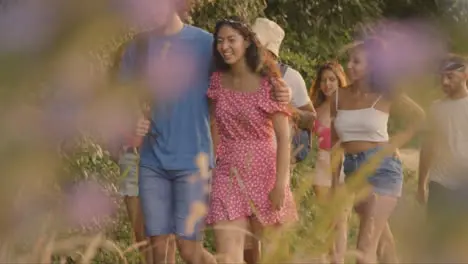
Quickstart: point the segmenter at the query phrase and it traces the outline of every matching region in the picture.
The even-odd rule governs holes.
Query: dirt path
[[[417,170],[419,165],[419,150],[417,149],[401,149],[399,150],[401,159],[402,160],[405,167],[412,170]]]

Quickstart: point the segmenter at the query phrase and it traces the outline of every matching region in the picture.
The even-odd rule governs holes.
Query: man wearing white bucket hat
[[[303,160],[307,155],[310,150],[310,138],[308,130],[313,123],[316,113],[308,94],[305,82],[300,73],[291,67],[279,62],[278,64],[284,80],[291,90],[291,103],[296,109],[299,115],[299,119],[296,123],[298,127],[303,129],[293,137],[293,148],[295,149],[302,144],[301,150],[295,156],[294,162]],[[257,18],[252,27],[253,32],[256,34],[257,38],[267,51],[267,56],[271,56],[276,62],[278,59],[281,45],[285,35],[284,30],[275,22],[265,18]],[[248,237],[246,240],[244,255],[244,259],[247,264],[257,264],[260,257],[260,243],[253,238]]]
[[[299,72],[288,65],[278,62],[278,64],[284,80],[291,89],[292,98],[291,103],[297,110],[299,118],[296,121],[296,126],[302,129],[292,134],[296,135],[293,138],[293,149],[300,149],[300,151],[295,151],[294,162],[302,161],[306,158],[310,149],[310,136],[308,131],[315,117],[316,113],[313,105],[308,95],[306,85],[304,80]],[[266,18],[257,18],[252,27],[253,32],[255,33],[260,43],[264,46],[267,51],[267,56],[271,56],[276,61],[278,61],[281,45],[285,35],[284,30],[276,23]]]
[[[253,24],[252,29],[260,42],[269,52],[269,54],[277,60],[278,59],[282,42],[285,36],[284,30],[275,22],[265,18],[257,18]],[[283,78],[292,90],[292,100],[291,102],[293,106],[307,112],[315,113],[315,110],[308,95],[306,85],[304,80],[299,72],[291,67],[281,63],[279,63],[283,72]]]

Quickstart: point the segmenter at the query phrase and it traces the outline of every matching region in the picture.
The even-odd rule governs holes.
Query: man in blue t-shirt
[[[184,24],[173,6],[173,10],[166,19],[157,18],[163,22],[157,28],[157,33],[150,34],[147,40],[147,68],[146,82],[150,93],[156,95],[152,98],[151,123],[149,130],[147,121],[140,120],[136,131],[148,132],[140,149],[139,192],[145,223],[146,233],[150,238],[153,249],[153,263],[164,262],[169,235],[177,235],[177,244],[181,257],[188,263],[215,263],[214,259],[202,246],[200,233],[207,208],[208,184],[209,177],[200,174],[200,168],[196,161],[200,154],[205,154],[208,158],[209,169],[214,167],[208,103],[206,92],[208,88],[212,57],[213,38],[211,34],[199,28]],[[120,71],[123,78],[130,75],[135,68],[138,55],[136,43],[130,43],[123,56]],[[290,91],[283,81],[279,81],[274,96],[280,101],[288,103],[290,99]]]

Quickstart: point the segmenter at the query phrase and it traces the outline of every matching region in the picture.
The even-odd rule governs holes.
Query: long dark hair
[[[247,65],[252,72],[256,72],[263,76],[276,78],[281,76],[278,66],[274,60],[265,55],[266,51],[262,46],[250,26],[239,17],[234,16],[229,18],[220,20],[216,24],[214,32],[213,50],[214,68],[215,71],[226,71],[230,70],[230,65],[226,63],[217,49],[217,40],[220,29],[224,26],[229,26],[238,32],[246,40],[250,43],[245,52],[245,57]]]
[[[320,86],[322,81],[323,74],[327,69],[333,72],[338,80],[338,84],[339,88],[343,88],[347,86],[347,82],[345,73],[343,68],[338,62],[332,61],[319,66],[316,73],[316,78],[313,83],[310,90],[310,98],[312,102],[315,107],[319,107],[326,100],[326,96],[323,92]]]
[[[386,68],[386,43],[382,39],[375,37],[368,37],[361,41],[355,43],[347,50],[350,52],[362,51],[366,53],[366,57],[368,68],[368,81],[371,92],[375,93],[380,94],[386,97],[390,97],[394,96],[395,88],[393,80],[397,77],[392,75],[392,71],[387,69]]]

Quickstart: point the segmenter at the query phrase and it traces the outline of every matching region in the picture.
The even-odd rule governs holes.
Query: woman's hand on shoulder
[[[273,78],[272,77],[271,82],[273,86],[272,89],[272,93],[273,99],[283,104],[288,104],[291,102],[292,96],[291,88],[289,86],[282,78]]]

